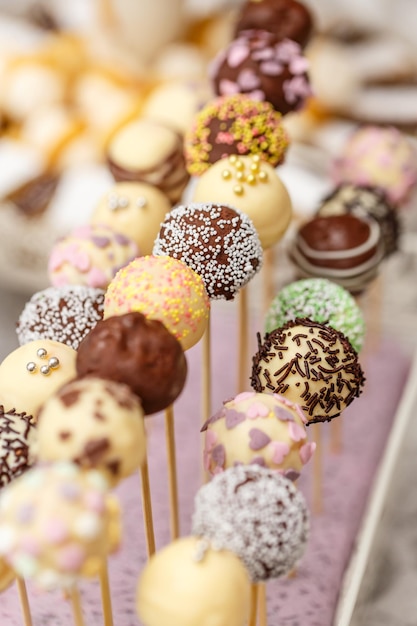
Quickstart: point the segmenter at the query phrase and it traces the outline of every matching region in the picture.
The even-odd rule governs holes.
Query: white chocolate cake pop
[[[14,409],[19,413],[26,413],[36,418],[41,405],[60,387],[70,380],[76,377],[76,350],[62,343],[44,339],[30,342],[16,349],[5,358],[0,365],[0,401],[7,410]]]
[[[147,626],[242,626],[247,622],[249,610],[249,581],[247,573],[243,565],[231,551],[213,549],[208,542],[194,537],[187,537],[176,540],[154,555],[145,567],[139,581],[137,593],[137,611],[142,622]]]
[[[34,421],[32,416],[25,413],[17,413],[13,410],[5,412],[4,407],[0,405],[0,489],[24,472],[34,463],[34,447],[37,434],[34,425]]]
[[[85,469],[97,469],[103,472],[113,486],[139,468],[145,459],[146,451],[145,432],[142,407],[138,398],[127,385],[97,378],[88,377],[84,379],[72,381],[62,387],[44,403],[38,417],[37,432],[37,456],[39,461],[73,461]]]
[[[259,582],[286,575],[297,565],[305,550],[309,532],[309,515],[303,495],[296,488],[291,481],[275,471],[255,465],[238,465],[218,474],[197,492],[191,530],[195,535],[206,538],[218,547],[234,552],[244,563],[253,582]]]
[[[212,474],[216,474],[230,467],[240,464],[255,464],[277,470],[291,480],[297,479],[303,467],[310,459],[315,449],[315,443],[308,443],[305,425],[306,420],[299,406],[276,394],[249,392],[239,393],[234,399],[224,402],[222,409],[207,421],[201,430],[205,432],[204,468]]]
[[[21,577],[34,580],[41,589],[71,588],[80,576],[91,577],[97,575],[107,555],[117,548],[120,540],[119,506],[115,498],[109,493],[107,480],[96,470],[84,471],[70,463],[57,463],[31,469],[3,490],[0,500],[0,553]]]

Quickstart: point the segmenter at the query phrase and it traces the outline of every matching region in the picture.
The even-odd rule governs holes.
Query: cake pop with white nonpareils
[[[238,465],[218,474],[208,483],[200,488],[196,495],[192,524],[192,534],[208,539],[217,547],[232,551],[241,559],[248,571],[251,581],[255,583],[287,575],[298,564],[304,552],[307,543],[309,531],[309,515],[304,498],[291,481],[275,471],[258,465]]]
[[[84,471],[70,463],[57,463],[43,466],[35,466],[4,489],[0,497],[0,553],[20,577],[33,580],[39,588],[49,590],[57,588],[71,589],[79,577],[92,577],[98,574],[107,556],[118,547],[120,540],[120,513],[117,501],[109,492],[108,483],[97,470]]]
[[[346,289],[331,281],[320,278],[311,278],[293,282],[283,287],[274,298],[267,313],[265,323],[265,331],[269,333],[283,326],[289,321],[299,318],[308,318],[314,321],[326,324],[343,333],[349,340],[355,350],[359,352],[362,347],[365,333],[365,323],[363,313],[353,297]]]
[[[104,307],[104,318],[135,311],[139,312],[151,319],[159,319],[180,342],[184,350],[189,349],[201,339],[207,325],[210,311],[210,302],[202,278],[186,264],[180,260],[167,256],[145,256],[136,259],[120,270],[110,284],[106,292]]]
[[[18,319],[16,330],[20,346],[31,341],[45,339],[57,341],[65,344],[76,350],[84,336],[103,318],[104,304],[104,290],[82,285],[67,285],[60,287],[50,287],[34,294],[26,304]]]
[[[346,337],[340,332],[331,327],[306,318],[302,319],[298,318],[265,335],[263,342],[258,335],[259,348],[253,359],[251,385],[255,391],[279,393],[293,402],[299,404],[305,415],[308,423],[328,421],[338,416],[357,397],[361,394],[365,379],[356,352]]]
[[[97,469],[104,473],[110,484],[115,485],[122,479],[127,477],[139,468],[145,459],[146,447],[143,410],[139,400],[129,387],[120,383],[91,377],[72,381],[62,387],[44,403],[38,417],[36,450],[38,461],[71,461],[85,469]]]
[[[248,575],[244,566],[232,551],[219,549],[206,540],[195,537],[186,537],[174,541],[154,555],[146,565],[139,579],[136,601],[138,615],[145,626],[230,626],[242,626],[248,621],[250,586]]]
[[[30,342],[21,346],[9,354],[0,364],[0,402],[8,411],[13,409],[18,413],[26,413],[33,416],[35,420],[41,406],[46,400],[51,395],[62,385],[76,377],[76,350],[60,342],[45,339]]]
[[[229,205],[209,202],[205,203],[191,203],[185,206],[177,206],[166,216],[154,245],[153,254],[157,256],[171,256],[184,262],[200,276],[211,299],[233,300],[239,289],[248,283],[260,269],[262,264],[262,249],[257,232],[250,218],[245,214]]]
[[[5,411],[3,406],[0,405],[0,489],[9,483],[28,469],[35,461],[34,448],[37,437],[33,417],[24,413],[17,413],[13,410],[9,411]]]
[[[257,231],[263,250],[270,248],[282,238],[290,223],[292,216],[292,205],[289,193],[274,169],[270,164],[262,161],[258,155],[252,156],[232,156],[218,161],[199,177],[192,193],[192,201],[198,203],[223,203],[232,206],[248,215]]]
[[[306,419],[299,406],[276,394],[249,392],[239,393],[234,399],[224,402],[223,407],[205,423],[202,430],[205,434],[204,461],[205,469],[214,475],[238,464],[255,464],[276,470],[293,480],[298,478],[303,467],[310,459],[315,449],[315,443],[308,443],[305,425]]]

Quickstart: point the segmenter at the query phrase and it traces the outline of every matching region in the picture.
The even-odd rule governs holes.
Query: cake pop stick
[[[24,626],[33,626],[32,618],[29,603],[26,585],[24,580],[21,576],[16,576],[16,581],[18,592],[20,602],[24,621]]]
[[[99,576],[102,602],[104,619],[104,626],[113,626],[113,615],[112,608],[111,595],[108,572],[108,568],[106,560],[103,560],[102,565],[99,572]]]
[[[167,453],[169,480],[170,519],[171,537],[172,540],[177,539],[180,533],[179,524],[178,495],[177,481],[176,462],[175,434],[174,427],[174,412],[173,407],[171,404],[165,411],[165,429],[166,435]]]
[[[248,315],[247,292],[247,287],[243,287],[239,292],[238,301],[238,324],[239,330],[238,353],[238,369],[237,392],[241,392],[246,388],[248,376],[247,369],[249,351],[248,344]]]
[[[267,608],[267,603],[266,584],[262,583],[258,585],[258,606],[259,626],[267,626],[268,621]]]
[[[323,511],[323,471],[322,434],[320,424],[312,424],[313,432],[313,436],[316,446],[313,463],[313,482],[312,505],[312,512],[317,515],[321,514]]]
[[[258,602],[258,595],[259,585],[252,583],[251,585],[250,602],[249,626],[257,626]]]
[[[69,593],[69,598],[71,602],[73,614],[74,622],[75,626],[85,626],[85,623],[82,610],[81,600],[78,588],[75,586],[73,586],[68,593]]]
[[[269,309],[275,293],[274,284],[275,260],[275,251],[273,247],[269,247],[268,249],[264,251],[263,281],[263,307],[265,314]]]
[[[145,536],[146,540],[148,557],[151,557],[155,552],[155,541],[153,520],[152,505],[151,492],[149,478],[148,464],[146,460],[142,465],[140,469],[141,481],[141,491],[142,499],[143,515],[145,530]]]
[[[207,325],[202,342],[202,420],[203,424],[208,420],[211,414],[211,318],[209,317]]]

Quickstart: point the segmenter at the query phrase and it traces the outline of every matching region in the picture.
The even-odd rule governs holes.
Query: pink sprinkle
[[[85,494],[84,501],[88,509],[96,513],[100,514],[104,512],[105,508],[105,504],[104,500],[103,495],[95,491],[90,491]]]
[[[316,443],[314,442],[309,442],[302,446],[299,451],[300,457],[303,464],[304,465],[308,463],[313,455],[315,451],[316,447]]]
[[[272,60],[267,60],[269,61],[262,62],[260,66],[261,71],[267,76],[277,76],[281,74],[283,70],[283,65],[281,65],[278,61]]]
[[[239,87],[237,83],[226,79],[222,79],[219,83],[219,91],[221,95],[234,95],[239,93]]]
[[[41,547],[38,541],[32,536],[23,536],[19,543],[19,548],[29,555],[33,557],[39,556],[42,551]]]
[[[235,68],[245,61],[249,54],[249,46],[245,43],[241,43],[232,45],[230,49],[227,54],[227,60],[228,64],[231,68]]]
[[[83,564],[85,557],[85,551],[80,545],[76,544],[71,544],[58,552],[57,557],[57,563],[60,568],[65,572],[75,572],[79,571]]]
[[[252,91],[247,94],[248,95],[250,96],[252,100],[258,101],[262,102],[266,100],[265,92],[259,89]]]
[[[247,417],[250,419],[254,419],[258,417],[266,417],[269,413],[269,408],[265,405],[260,402],[255,402],[250,406],[248,407],[247,412]]]
[[[256,394],[256,392],[252,391],[246,391],[240,393],[234,398],[234,402],[238,403],[249,399],[254,397]]]
[[[290,61],[289,68],[291,72],[292,73],[296,75],[306,73],[309,68],[309,64],[308,60],[304,57],[302,56],[298,56],[300,57],[296,57]]]
[[[290,446],[283,442],[278,441],[274,441],[269,444],[273,448],[272,461],[277,465],[281,465],[283,462],[285,457],[289,454],[290,450]]]
[[[91,287],[100,288],[106,288],[108,283],[107,278],[103,271],[98,268],[92,268],[87,277],[87,285]]]
[[[302,440],[306,438],[306,434],[304,429],[298,424],[295,422],[288,422],[288,429],[290,438],[295,442],[301,441]]]
[[[244,68],[239,74],[237,78],[237,82],[240,88],[245,91],[249,91],[258,88],[260,85],[260,80],[253,70],[248,68]]]
[[[45,525],[43,532],[46,539],[53,545],[59,544],[66,540],[69,534],[69,530],[67,524],[62,520],[57,518],[55,519],[50,519]]]

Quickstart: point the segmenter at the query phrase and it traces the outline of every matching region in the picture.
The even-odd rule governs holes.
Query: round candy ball
[[[359,352],[362,348],[365,331],[365,323],[363,313],[350,293],[339,285],[329,280],[318,278],[311,278],[290,283],[280,290],[273,300],[267,313],[265,323],[265,331],[269,333],[280,327],[284,326],[287,322],[299,318],[309,318],[314,321],[326,324],[343,333],[349,340],[355,350]]]
[[[257,232],[251,220],[247,215],[228,205],[213,203],[192,203],[185,206],[177,206],[166,216],[154,245],[153,254],[157,256],[167,255],[184,262],[201,277],[210,298],[232,300],[240,288],[247,284],[250,280],[261,268],[263,255],[261,246]]]
[[[37,433],[37,458],[41,461],[71,461],[86,469],[97,469],[103,472],[111,485],[115,485],[122,479],[127,477],[141,466],[146,456],[146,447],[143,410],[139,400],[127,385],[107,380],[90,377],[73,381],[63,386],[45,402],[38,416]]]
[[[70,463],[57,463],[49,465],[33,467],[3,490],[0,500],[0,553],[21,577],[33,580],[41,589],[71,588],[81,576],[93,577],[98,574],[107,556],[118,547],[120,539],[120,515],[118,503],[109,492],[107,482],[101,474],[95,470],[85,471]]]
[[[301,46],[297,43],[289,39],[280,40],[277,36],[265,30],[248,30],[239,33],[238,37],[219,53],[212,63],[210,73],[215,93],[222,96],[243,93],[255,100],[268,101],[283,115],[302,108],[306,100],[312,94],[307,73],[309,65],[308,60],[303,56]]]
[[[62,385],[76,377],[76,368],[75,363],[77,354],[74,349],[62,343],[50,340],[36,340],[21,346],[9,354],[0,365],[0,403],[9,410],[14,408],[17,413],[26,413],[36,418],[42,404]]]
[[[264,250],[272,246],[282,238],[290,223],[292,216],[292,206],[290,197],[286,188],[272,166],[260,160],[259,156],[244,156],[238,157],[233,155],[215,163],[198,179],[193,191],[192,201],[196,203],[202,203],[215,202],[227,204],[247,214],[252,221]]]
[[[370,186],[380,188],[387,197],[389,201],[395,205],[404,203],[409,197],[417,182],[417,151],[413,145],[402,132],[395,128],[370,125],[365,125],[354,131],[347,141],[339,157],[334,161],[332,171],[333,179],[336,185],[349,182],[361,186]]]
[[[207,538],[220,548],[232,551],[240,558],[246,567],[253,582],[259,582],[287,575],[297,564],[305,551],[309,530],[309,517],[307,507],[303,496],[289,480],[275,471],[255,465],[240,465],[228,469],[217,475],[197,492],[192,523],[192,533],[198,536]]]
[[[289,143],[289,139],[286,131],[283,127],[281,114],[274,110],[270,103],[253,100],[241,94],[218,97],[211,101],[196,115],[192,125],[185,137],[184,147],[188,172],[193,175],[201,175],[215,162],[232,154],[241,155],[258,155],[274,167],[283,162]]]
[[[284,326],[266,334],[263,341],[259,345],[259,350],[253,357],[251,384],[253,389],[258,392],[270,392],[282,394],[291,401],[300,405],[309,423],[328,421],[338,416],[357,397],[361,394],[365,380],[356,352],[346,337],[340,332],[331,327],[306,318],[297,320],[287,322]]]
[[[160,321],[148,319],[138,311],[122,315],[110,317],[98,323],[80,344],[77,354],[76,367],[79,376],[94,376],[127,384],[140,399],[146,415],[165,409],[174,402],[184,388],[187,372],[187,362],[180,343],[166,328]]]
[[[137,258],[119,271],[108,287],[105,298],[104,313],[105,318],[138,310],[147,317],[161,321],[166,327],[180,342],[185,351],[197,343],[204,333],[209,318],[210,302],[202,278],[182,261],[169,257],[146,256]]]
[[[136,244],[130,239],[121,233],[117,233],[105,225],[95,224],[82,226],[75,229],[67,236],[60,239],[56,242],[51,251],[48,263],[48,272],[51,284],[56,287],[61,287],[69,284],[86,286],[105,289],[110,281],[120,268],[128,263],[139,254]]]
[[[119,182],[109,189],[101,199],[93,212],[90,222],[94,224],[106,224],[115,231],[121,233],[135,242],[142,255],[146,255],[151,253],[155,238],[159,230],[160,224],[171,207],[171,203],[166,195],[158,188],[150,184],[138,182]]]
[[[247,622],[249,610],[249,579],[244,566],[232,552],[213,548],[205,541],[192,536],[176,540],[155,554],[145,566],[138,583],[136,604],[138,614],[142,623],[146,626],[196,626],[241,626]]]
[[[277,394],[250,392],[239,393],[234,399],[224,402],[223,407],[206,422],[201,430],[205,432],[204,463],[205,469],[213,475],[239,464],[255,464],[277,470],[291,480],[296,480],[305,464],[312,458],[316,445],[308,442],[305,425],[306,420],[299,406]]]
[[[80,285],[66,285],[61,287],[50,287],[34,294],[26,304],[18,320],[16,330],[20,346],[35,340],[46,339],[61,342],[77,350],[80,342],[84,337],[103,317],[104,305],[104,290]]]
[[[9,483],[28,469],[35,462],[34,447],[36,442],[37,436],[33,417],[24,413],[17,413],[13,410],[9,411],[5,411],[3,406],[0,405],[0,489]]]

